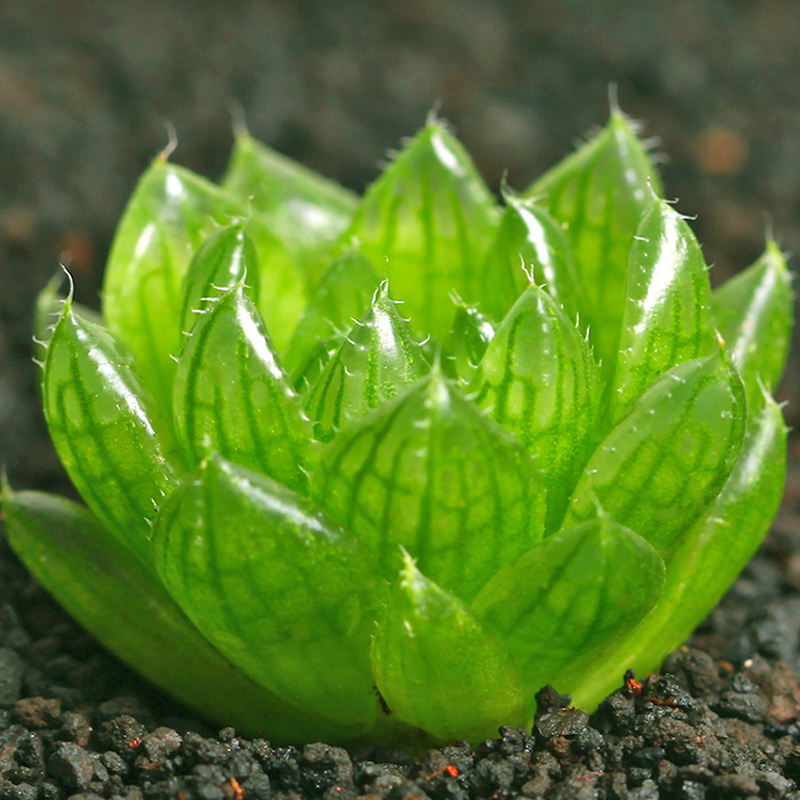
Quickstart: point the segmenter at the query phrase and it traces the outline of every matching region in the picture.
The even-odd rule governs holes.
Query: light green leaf
[[[322,369],[347,335],[354,322],[366,312],[380,284],[380,279],[368,259],[354,246],[347,250],[333,262],[318,283],[298,324],[283,358],[285,367],[292,377],[292,385],[298,391],[303,391],[316,382]]]
[[[271,479],[214,456],[201,464],[199,475],[176,491],[157,518],[154,530],[154,549],[159,575],[175,600],[205,637],[256,682],[310,714],[338,722],[349,735],[370,729],[379,713],[369,662],[369,642],[384,587],[375,579],[375,570],[358,545],[307,501]]]
[[[323,452],[312,482],[312,493],[318,503],[376,554],[382,573],[391,579],[398,567],[398,544],[404,545],[431,579],[468,602],[491,575],[538,540],[542,534],[545,506],[541,479],[524,449],[470,402],[434,368],[429,376],[395,399],[341,432]]]
[[[265,220],[268,226],[286,245],[294,259],[301,264],[303,273],[311,283],[316,281],[329,261],[334,245],[350,223],[359,198],[335,182],[324,177],[255,140],[246,132],[241,131],[237,133],[232,155],[223,183],[224,188],[243,201],[249,201],[254,211]]]
[[[33,492],[13,493],[6,484],[1,495],[9,545],[47,591],[85,628],[106,647],[145,677],[207,717],[236,726],[237,730],[249,736],[269,735],[273,742],[300,744],[321,738],[328,741],[341,735],[340,727],[297,709],[256,684],[225,659],[194,627],[157,580],[102,528],[90,511],[64,498]]]
[[[198,318],[215,298],[246,278],[245,291],[257,305],[259,292],[259,265],[254,246],[242,223],[238,223],[222,230],[208,238],[197,250],[183,278],[181,290],[182,303],[181,310],[182,332],[188,336]]]
[[[450,378],[466,384],[473,378],[478,365],[495,333],[493,323],[475,307],[467,305],[459,299],[456,299],[456,314],[452,328],[442,346],[441,360],[443,372]]]
[[[302,493],[307,493],[311,428],[281,366],[268,334],[252,301],[247,297],[241,282],[208,304],[186,341],[175,377],[174,422],[179,441],[190,463],[197,465],[212,447],[224,457],[261,472]]]
[[[150,522],[163,499],[176,485],[181,468],[174,453],[171,434],[149,392],[142,387],[128,351],[103,328],[79,317],[68,298],[48,346],[43,383],[44,410],[51,436],[61,460],[79,492],[104,525],[146,564],[150,564]]]
[[[664,584],[664,563],[656,550],[637,534],[602,515],[596,519],[564,529],[549,537],[498,573],[474,600],[473,609],[480,619],[499,634],[513,656],[521,677],[528,713],[533,714],[535,695],[542,686],[551,684],[561,691],[570,691],[574,680],[646,614],[657,600]]]
[[[633,667],[641,677],[656,670],[666,654],[675,650],[716,605],[762,541],[779,506],[784,485],[786,465],[786,431],[780,407],[766,395],[759,411],[748,423],[748,429],[735,467],[719,495],[703,517],[695,523],[667,564],[667,576],[664,591],[651,612],[602,660],[597,662],[583,679],[571,689],[575,703],[591,709],[619,685],[620,676]]]
[[[629,412],[599,446],[589,461],[571,499],[564,525],[574,524],[596,516],[598,503],[614,520],[621,520],[655,546],[665,558],[680,544],[689,526],[702,515],[724,485],[736,461],[744,434],[745,402],[743,384],[722,351],[717,354],[678,365],[659,378],[632,406]]]
[[[759,379],[770,389],[775,390],[783,373],[788,355],[793,314],[793,300],[790,277],[785,260],[776,243],[770,239],[762,256],[748,269],[726,282],[714,292],[712,303],[715,319],[728,351],[744,382],[749,400],[758,401],[762,392],[758,386]]]
[[[104,279],[103,294],[103,315],[110,332],[124,342],[133,353],[143,378],[160,403],[168,406],[175,366],[174,359],[180,351],[181,305],[181,281],[194,252],[207,237],[245,211],[244,207],[216,186],[191,172],[157,159],[141,178],[128,204],[115,236]]]
[[[414,726],[441,740],[464,738],[475,742],[494,735],[500,725],[526,725],[519,675],[512,659],[500,638],[482,624],[460,600],[425,577],[406,553],[399,583],[392,595],[391,601],[376,630],[372,648],[372,663],[378,689],[392,713]]]
[[[490,249],[483,267],[481,307],[497,319],[502,319],[531,282],[544,287],[573,322],[586,307],[583,286],[579,280],[571,246],[562,226],[540,205],[532,198],[521,198],[507,193],[504,198],[506,205],[495,240]]]
[[[372,304],[343,341],[322,372],[307,400],[306,406],[317,439],[324,442],[330,440],[340,428],[388,400],[421,377],[428,369],[418,345],[410,337],[405,325],[388,293],[388,287],[385,282],[377,292]]]
[[[469,304],[480,300],[481,269],[485,253],[494,236],[498,214],[495,201],[465,150],[440,122],[431,119],[422,131],[405,146],[384,173],[369,189],[355,216],[349,232],[359,240],[363,253],[380,269],[385,269],[395,297],[406,303],[404,310],[411,319],[410,328],[415,335],[443,340],[451,327],[455,311],[449,299],[453,290]]]
[[[524,292],[498,327],[493,339],[487,348],[471,387],[475,392],[474,402],[515,437],[534,457],[547,491],[547,532],[557,529],[565,511],[570,494],[591,453],[601,391],[599,370],[582,335],[553,299],[541,288],[531,285]]]
[[[639,225],[631,250],[623,323],[609,399],[608,416],[617,423],[628,407],[657,377],[681,362],[712,354],[716,348],[714,321],[710,308],[711,290],[705,262],[700,247],[687,223],[665,201],[657,201]]]
[[[582,324],[588,324],[597,357],[609,370],[617,350],[625,302],[625,288],[631,242],[642,217],[652,206],[661,191],[660,182],[653,164],[638,138],[630,121],[617,109],[613,109],[609,123],[598,135],[539,179],[525,192],[525,196],[536,197],[564,227],[574,253],[579,279],[585,289],[587,306],[581,315]]]

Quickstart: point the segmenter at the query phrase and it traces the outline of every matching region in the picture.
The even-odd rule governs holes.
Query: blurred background
[[[70,260],[80,301],[97,307],[103,268],[115,226],[139,175],[167,141],[165,121],[176,127],[180,144],[171,159],[216,180],[222,175],[232,142],[231,106],[242,108],[252,135],[359,192],[376,176],[385,153],[419,128],[432,107],[449,120],[495,191],[506,171],[510,185],[520,189],[570,151],[578,139],[607,121],[609,84],[616,84],[622,110],[644,122],[644,134],[659,139],[667,196],[679,198],[678,209],[690,215],[717,284],[760,255],[768,223],[785,250],[800,254],[800,4],[795,0],[504,0],[343,0],[336,2],[245,0],[0,0],[0,458],[18,488],[61,489],[65,483],[38,411],[30,344],[32,308],[36,294],[55,272],[60,256]],[[797,347],[783,391],[789,423],[800,422]]]

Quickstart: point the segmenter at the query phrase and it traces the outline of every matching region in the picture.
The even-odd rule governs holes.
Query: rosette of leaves
[[[620,683],[626,668],[651,672],[714,606],[765,535],[782,494],[786,442],[783,418],[771,395],[786,362],[792,300],[785,260],[772,240],[754,265],[713,292],[701,250],[687,222],[664,199],[650,159],[625,116],[614,110],[607,128],[523,192],[495,200],[457,139],[435,118],[405,146],[361,199],[241,134],[221,186],[158,158],[141,179],[119,226],[104,281],[102,321],[50,285],[38,302],[44,412],[58,452],[85,504],[4,487],[3,504],[9,542],[37,578],[89,631],[148,678],[221,723],[282,742],[479,739],[503,724],[528,725],[539,689],[549,683],[589,708]]]

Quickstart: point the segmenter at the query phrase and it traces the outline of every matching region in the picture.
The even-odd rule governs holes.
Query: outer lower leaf
[[[656,550],[641,537],[604,515],[594,520],[563,529],[545,540],[498,573],[484,588],[473,603],[475,613],[499,634],[512,654],[521,676],[528,711],[532,714],[536,692],[548,683],[563,691],[571,691],[571,682],[604,653],[650,610],[661,592],[664,582],[664,563]]]
[[[583,287],[579,281],[571,246],[563,229],[543,207],[530,198],[525,199],[506,194],[505,199],[506,205],[495,240],[488,253],[483,268],[481,305],[497,319],[502,319],[531,282],[544,287],[562,308],[573,321],[586,305]]]
[[[368,308],[380,284],[380,280],[371,263],[356,247],[351,247],[334,261],[319,281],[297,326],[287,350],[283,357],[283,363],[291,375],[294,388],[300,391],[315,383],[322,369],[346,336],[355,320],[359,319]]]
[[[685,221],[665,201],[658,201],[643,219],[637,230],[631,249],[623,323],[611,394],[609,414],[615,422],[620,419],[629,405],[659,376],[679,363],[713,353],[715,349],[714,321],[710,306],[711,290],[704,258],[694,235]]]
[[[233,662],[264,687],[313,714],[341,723],[349,735],[370,728],[377,716],[377,699],[373,690],[369,654],[369,642],[382,588],[376,581],[372,565],[355,542],[304,499],[270,479],[215,456],[202,463],[199,476],[176,491],[156,520],[154,535],[156,561],[161,578],[176,601],[203,634]]]
[[[457,379],[466,384],[472,379],[489,343],[495,335],[494,327],[491,321],[476,308],[457,300],[456,305],[456,314],[452,329],[443,343],[442,362],[443,371],[452,379]]]
[[[532,460],[522,447],[487,418],[434,368],[431,375],[360,421],[343,430],[323,452],[317,472],[312,478],[312,491],[318,502],[375,553],[384,574],[391,577],[397,570],[398,543],[404,545],[433,580],[468,602],[495,571],[541,538],[544,515],[544,494]]]
[[[749,397],[759,398],[758,379],[773,390],[777,387],[784,370],[788,354],[793,311],[793,302],[790,279],[785,260],[774,240],[769,240],[764,254],[748,269],[726,282],[714,292],[712,304],[717,326],[726,343],[726,347],[744,382]]]
[[[501,724],[522,725],[526,724],[519,676],[511,656],[503,643],[490,629],[486,628],[460,600],[425,577],[406,553],[399,583],[392,596],[392,601],[377,628],[372,645],[372,664],[378,688],[391,711],[406,722],[442,740],[465,738],[475,741],[494,735]]]
[[[104,328],[77,317],[68,299],[48,345],[43,387],[44,409],[49,429],[60,458],[77,489],[101,521],[146,564],[150,564],[150,522],[162,500],[176,485],[180,467],[172,451],[172,438],[149,393],[141,385],[129,354]]]
[[[487,348],[472,386],[476,391],[475,401],[501,426],[512,433],[535,458],[547,489],[548,505],[546,530],[551,532],[559,526],[571,492],[590,455],[601,391],[599,371],[587,344],[578,330],[552,298],[541,288],[531,285],[525,291],[498,327],[494,338]]]
[[[573,524],[593,517],[597,512],[597,502],[615,520],[623,522],[650,542],[666,557],[679,545],[689,526],[703,514],[723,486],[735,464],[743,438],[746,412],[743,385],[721,349],[716,355],[681,364],[664,374],[634,403],[626,417],[610,432],[591,457],[572,497],[564,524]]]
[[[223,183],[224,187],[243,201],[249,201],[253,209],[266,219],[271,229],[282,239],[302,265],[303,271],[312,282],[317,279],[328,262],[333,246],[349,224],[358,201],[357,197],[336,183],[323,177],[250,137],[245,131],[236,136],[233,153]]]
[[[580,281],[585,288],[587,305],[581,316],[582,322],[588,323],[597,358],[608,367],[616,354],[625,303],[625,287],[631,242],[643,214],[650,209],[661,190],[656,170],[626,117],[619,110],[613,109],[609,123],[597,136],[538,180],[524,194],[540,198],[555,219],[563,224],[573,249]]]
[[[4,485],[2,501],[9,543],[34,576],[81,625],[142,675],[220,724],[233,724],[246,735],[266,737],[289,744],[342,735],[338,727],[294,707],[263,689],[227,661],[195,628],[163,588],[121,545],[113,540],[88,510],[63,498],[32,492],[15,493]]]
[[[182,330],[186,335],[191,331],[199,316],[217,296],[246,278],[247,282],[245,288],[253,301],[257,304],[259,292],[259,271],[258,258],[252,241],[246,232],[243,223],[238,223],[222,230],[207,239],[196,252],[183,279],[181,290],[182,303],[181,310]]]
[[[314,435],[321,441],[329,441],[341,427],[395,396],[398,392],[418,379],[428,370],[419,347],[411,338],[402,319],[388,293],[388,287],[385,282],[376,294],[373,303],[344,340],[321,374],[309,396],[306,405],[310,417],[314,424]]]
[[[708,511],[692,528],[668,563],[666,585],[656,605],[640,624],[633,630],[571,690],[576,703],[591,709],[619,684],[620,677],[627,669],[635,668],[640,676],[656,670],[664,656],[675,649],[716,605],[762,541],[779,506],[784,484],[786,460],[786,432],[780,408],[767,395],[757,415],[748,422],[748,430],[736,465],[723,489]]]
[[[103,296],[103,314],[110,331],[131,349],[144,379],[159,401],[168,406],[175,363],[173,359],[180,350],[181,281],[194,252],[207,237],[245,209],[213,184],[186,170],[158,159],[141,178],[128,204],[115,236],[104,279]]]
[[[225,457],[263,473],[300,492],[307,492],[306,470],[309,465],[310,426],[280,364],[268,334],[255,307],[246,295],[241,282],[209,304],[187,339],[175,377],[174,422],[179,441],[190,463],[196,466],[212,446]]]
[[[432,120],[399,154],[383,175],[371,186],[356,213],[350,233],[358,238],[363,252],[375,264],[385,268],[394,296],[403,300],[415,334],[442,340],[450,329],[455,314],[449,295],[454,291],[471,304],[480,300],[480,273],[485,252],[494,236],[497,214],[494,200],[465,150],[438,121]]]

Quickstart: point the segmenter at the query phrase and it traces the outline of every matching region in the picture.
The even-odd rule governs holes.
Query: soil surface
[[[232,142],[229,106],[239,104],[254,135],[358,191],[375,176],[386,149],[419,128],[431,106],[449,119],[495,190],[507,168],[509,185],[520,188],[568,152],[574,140],[607,117],[607,85],[617,83],[622,109],[643,120],[671,159],[662,169],[667,192],[690,215],[717,283],[754,261],[763,246],[766,214],[785,249],[800,252],[800,5],[792,0],[619,0],[591,3],[580,0],[385,0],[378,2],[116,0],[22,2],[0,1],[0,457],[15,486],[74,494],[55,457],[38,408],[30,344],[33,300],[63,256],[71,265],[80,301],[95,306],[113,229],[138,176],[165,142],[164,120],[174,122],[181,142],[173,160],[216,179],[222,172]],[[0,534],[0,800],[161,800],[266,800],[270,798],[586,798],[800,798],[800,441],[793,435],[785,503],[769,538],[718,608],[656,677],[624,684],[590,717],[553,691],[544,693],[533,731],[506,730],[474,749],[459,743],[416,759],[397,751],[346,750],[312,742],[300,750],[240,739],[231,729],[218,731],[145,684],[75,626],[19,565]],[[800,371],[796,348],[780,396],[790,425],[800,422]]]

